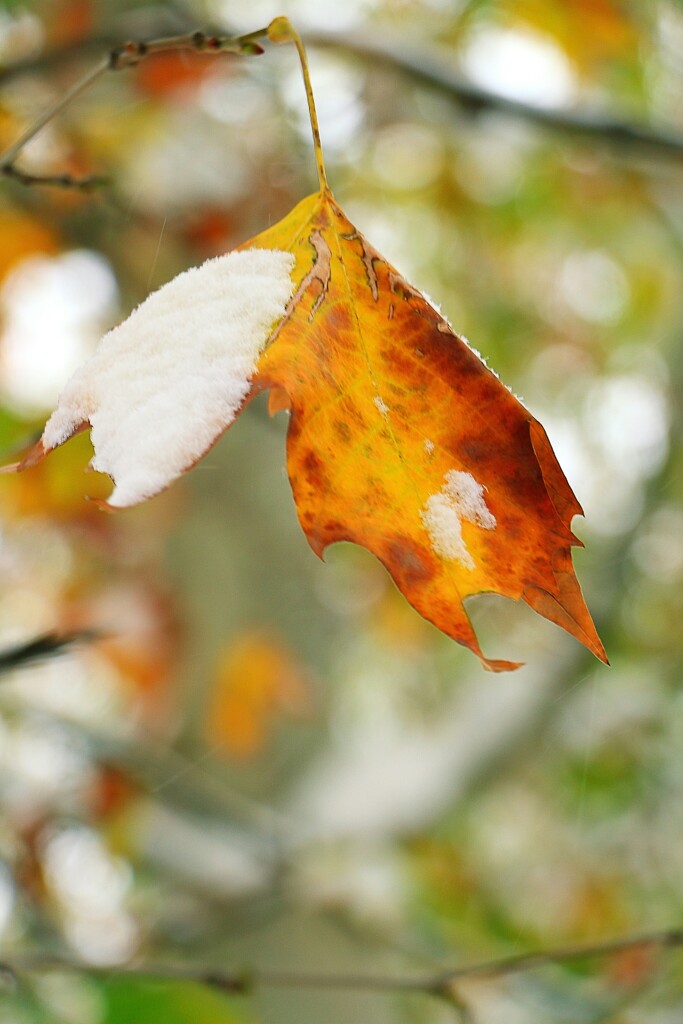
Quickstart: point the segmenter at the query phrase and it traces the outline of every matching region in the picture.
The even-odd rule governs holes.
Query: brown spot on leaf
[[[351,429],[348,423],[343,420],[335,420],[334,425],[335,432],[340,440],[344,443],[348,443],[352,437]]]
[[[325,470],[325,465],[322,459],[311,449],[303,457],[301,463],[303,471],[309,483],[313,485],[316,489],[322,489],[323,485],[327,479],[327,474]]]
[[[392,570],[409,586],[428,581],[435,575],[435,566],[433,560],[426,557],[422,549],[408,537],[398,537],[389,544],[387,554],[388,559],[393,568]]]

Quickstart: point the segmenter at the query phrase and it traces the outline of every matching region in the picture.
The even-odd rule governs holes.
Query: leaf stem
[[[324,161],[318,121],[306,50],[300,35],[286,17],[278,17],[271,22],[267,30],[270,41],[276,44],[287,42],[294,42],[298,53],[306,95],[318,175],[319,185],[321,193],[331,194]]]

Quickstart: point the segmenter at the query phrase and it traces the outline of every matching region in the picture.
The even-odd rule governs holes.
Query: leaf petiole
[[[286,17],[280,16],[272,21],[268,27],[267,32],[268,39],[275,44],[290,42],[295,44],[299,57],[306,94],[320,189],[321,193],[331,194],[325,166],[315,103],[310,77],[306,51],[302,40],[299,34]]]

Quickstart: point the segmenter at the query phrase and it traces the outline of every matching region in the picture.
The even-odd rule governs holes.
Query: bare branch
[[[632,950],[649,948],[661,950],[683,948],[683,929],[671,929],[620,938],[591,944],[563,947],[520,954],[505,958],[485,961],[448,972],[435,979],[437,986],[445,986],[466,978],[471,979],[476,977],[497,978],[541,968],[546,966],[567,964],[583,960],[605,957]]]
[[[25,186],[42,185],[85,192],[89,192],[107,185],[111,182],[107,177],[95,175],[78,178],[68,174],[40,175],[22,171],[13,164],[0,166],[0,172],[4,176],[16,181]]]
[[[262,29],[245,35],[237,36],[208,35],[200,31],[181,35],[162,37],[145,41],[129,42],[113,49],[34,121],[0,157],[0,174],[26,185],[40,184],[86,190],[105,183],[105,179],[98,176],[75,178],[68,174],[54,175],[35,175],[16,168],[16,161],[27,144],[51,121],[106,73],[132,67],[151,55],[170,51],[189,50],[200,53],[232,53],[242,55],[258,55],[264,52],[256,40],[266,35],[268,30]]]
[[[8,173],[25,145],[30,141],[58,114],[100,78],[110,67],[110,58],[105,58],[79,80],[61,97],[25,130],[10,148],[4,152],[0,158],[0,168],[4,175]]]
[[[548,108],[526,103],[474,85],[449,67],[434,53],[378,41],[367,34],[342,34],[317,30],[306,34],[306,40],[311,46],[330,47],[355,54],[374,65],[380,63],[393,68],[449,96],[464,109],[473,113],[490,111],[532,122],[568,135],[603,142],[622,149],[638,148],[671,158],[681,158],[683,154],[683,135],[673,131],[662,131],[624,121],[593,111],[574,111]]]
[[[100,636],[98,632],[91,630],[83,630],[76,632],[60,635],[55,633],[48,633],[37,637],[23,644],[0,650],[0,675],[23,667],[44,659],[55,657],[67,652],[74,645],[97,640]]]
[[[445,999],[458,1008],[463,1008],[455,988],[459,982],[478,978],[488,980],[552,965],[562,965],[584,960],[601,958],[637,949],[669,950],[683,947],[683,929],[669,929],[590,944],[565,947],[481,962],[436,975],[410,978],[356,974],[329,974],[308,972],[255,970],[234,971],[178,964],[130,964],[114,968],[98,966],[66,957],[38,953],[22,955],[0,962],[0,972],[16,980],[25,974],[39,973],[55,969],[79,971],[93,975],[118,975],[149,979],[190,981],[218,991],[233,994],[248,994],[260,988],[283,988],[307,990],[342,990],[421,994]]]
[[[302,34],[309,45],[334,48],[354,54],[371,64],[382,63],[448,96],[463,109],[474,113],[490,111],[532,122],[567,135],[605,143],[619,150],[642,150],[673,159],[683,157],[683,135],[673,131],[657,130],[592,111],[570,111],[545,108],[522,102],[476,86],[452,70],[433,53],[388,42],[381,42],[367,34],[344,34],[305,29]],[[94,36],[75,45],[71,44],[0,68],[0,85],[20,75],[56,69],[84,56],[112,49],[112,39],[105,36]],[[228,46],[215,47],[214,41],[234,40],[239,37],[192,33],[186,36],[167,37],[165,47],[160,47],[161,40],[152,40],[146,44],[155,53],[160,49],[185,48],[214,52],[229,50]],[[258,53],[260,49],[254,40],[261,35],[255,32],[251,38],[241,37],[245,46],[240,52]],[[173,39],[184,41],[196,38],[203,43],[170,45]],[[138,51],[136,63],[142,57]]]

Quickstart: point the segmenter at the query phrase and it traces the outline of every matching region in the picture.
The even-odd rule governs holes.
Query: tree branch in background
[[[441,60],[436,53],[381,41],[360,33],[344,34],[314,30],[302,33],[311,47],[333,48],[357,56],[372,65],[383,64],[449,97],[463,109],[471,113],[492,112],[527,121],[572,137],[603,143],[617,150],[639,151],[676,160],[683,157],[683,135],[673,131],[657,130],[592,111],[575,111],[546,108],[520,101],[474,85]],[[83,57],[109,51],[107,67],[118,68],[131,66],[150,54],[166,50],[189,49],[198,52],[231,52],[254,55],[263,51],[255,41],[264,34],[260,31],[244,36],[192,32],[179,36],[165,36],[116,48],[110,36],[97,36],[0,68],[0,85],[20,75],[53,71]],[[43,178],[21,172],[13,167],[18,143],[0,158],[0,172],[25,184],[43,183],[66,187],[89,188],[102,183],[100,178],[76,180],[60,174]],[[60,111],[66,105],[65,98],[59,104]],[[39,130],[31,126],[31,137]]]
[[[362,33],[343,35],[319,31],[306,34],[306,41],[312,46],[334,48],[358,55],[371,64],[381,63],[449,96],[465,110],[474,113],[490,111],[532,122],[568,135],[607,143],[617,148],[648,150],[655,154],[676,158],[683,158],[683,135],[671,131],[661,131],[624,121],[593,111],[576,111],[547,108],[523,102],[477,86],[468,81],[439,58],[438,53],[418,50],[381,42]]]
[[[177,964],[137,964],[104,967],[65,957],[42,954],[24,954],[0,962],[0,971],[17,982],[23,975],[46,972],[54,969],[79,971],[94,976],[110,977],[116,975],[144,979],[192,982],[223,993],[235,995],[248,995],[259,989],[341,990],[423,994],[448,1001],[458,1009],[462,1009],[462,998],[456,990],[459,982],[478,979],[493,980],[549,966],[560,966],[585,960],[601,958],[636,950],[670,950],[683,948],[683,929],[669,929],[601,942],[528,953],[482,962],[434,975],[410,978],[357,974],[332,974],[294,971],[260,970],[225,971],[217,968]]]
[[[52,120],[107,72],[120,70],[134,66],[153,54],[172,51],[189,50],[200,53],[232,53],[240,55],[260,55],[264,49],[255,41],[268,33],[266,28],[241,36],[228,36],[208,35],[199,31],[177,36],[164,37],[136,42],[128,42],[113,49],[25,130],[10,148],[0,155],[0,173],[27,185],[39,184],[87,190],[107,181],[99,176],[75,178],[67,174],[41,176],[25,172],[15,167],[16,161],[27,144]]]
[[[107,185],[110,181],[107,177],[94,175],[76,178],[68,174],[42,175],[36,175],[21,170],[12,164],[0,166],[0,171],[3,176],[16,181],[24,186],[39,185],[73,189],[85,192]]]
[[[22,644],[0,650],[0,675],[29,666],[38,661],[68,653],[69,648],[77,644],[94,641],[101,638],[101,634],[93,630],[84,630],[76,632],[64,634],[49,633],[42,635]]]

